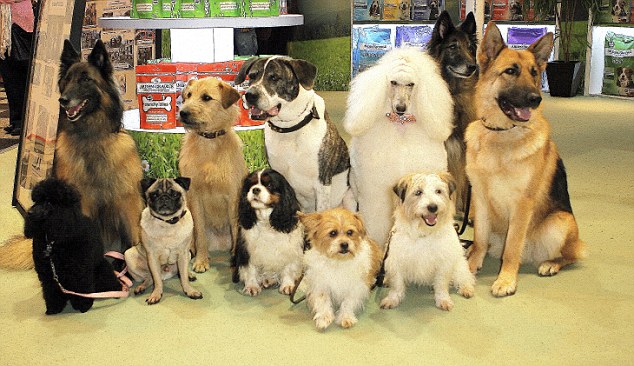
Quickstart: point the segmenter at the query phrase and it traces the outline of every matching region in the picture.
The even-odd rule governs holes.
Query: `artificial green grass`
[[[318,69],[315,85],[315,90],[330,91],[344,91],[348,90],[350,79],[350,37],[338,37],[327,39],[289,42],[288,50],[290,56],[294,58],[307,60],[316,65]]]
[[[135,141],[141,158],[144,170],[144,176],[151,178],[173,178],[179,176],[178,163],[178,157],[181,145],[183,134],[177,133],[168,133],[128,131]],[[268,167],[264,146],[264,141],[263,130],[249,130],[247,131],[239,131],[238,134],[243,142],[243,152],[247,166],[250,172]]]

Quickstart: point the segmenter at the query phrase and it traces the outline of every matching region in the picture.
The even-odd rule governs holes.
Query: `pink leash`
[[[49,257],[54,280],[59,286],[62,292],[66,294],[95,299],[118,298],[125,298],[129,296],[129,290],[132,286],[132,281],[125,275],[127,272],[127,266],[120,272],[114,271],[115,275],[122,285],[122,290],[118,291],[110,291],[91,293],[79,293],[65,289],[59,281],[51,256]],[[124,260],[124,255],[114,251],[109,251],[103,255],[106,256],[117,259]],[[51,252],[48,246],[52,247],[52,242],[47,245],[47,251]]]

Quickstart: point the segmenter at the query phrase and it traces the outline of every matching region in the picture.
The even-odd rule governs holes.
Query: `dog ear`
[[[296,214],[300,209],[300,206],[295,193],[291,185],[285,180],[281,174],[271,169],[267,174],[274,175],[277,182],[282,182],[280,187],[281,193],[281,199],[274,207],[270,215],[271,226],[278,231],[289,233],[295,228],[299,219]]]
[[[245,81],[248,74],[251,68],[256,61],[260,59],[260,58],[256,56],[251,58],[246,61],[245,62],[242,66],[234,80],[234,85],[238,85],[243,83]]]
[[[299,211],[297,211],[297,214],[299,219],[306,228],[308,232],[313,231],[318,225],[322,218],[322,214],[320,213],[312,213],[306,214]]]
[[[70,41],[67,38],[64,42],[63,49],[60,60],[59,79],[60,80],[64,78],[69,68],[74,64],[81,61],[80,55],[75,49]]]
[[[354,213],[353,215],[355,219],[355,225],[357,228],[359,232],[360,236],[365,237],[367,234],[363,220],[360,214],[358,213]]]
[[[457,187],[457,184],[453,176],[448,172],[442,172],[438,173],[438,175],[442,181],[443,180],[447,185],[449,190],[448,194],[450,198],[452,195],[455,191]]]
[[[291,59],[286,61],[293,71],[299,82],[304,88],[308,90],[312,89],[314,85],[314,81],[317,73],[317,67],[308,61],[296,59]]]
[[[445,38],[449,33],[455,29],[455,27],[448,12],[445,9],[440,15],[433,29],[432,36],[432,42],[435,40],[441,40]]]
[[[191,183],[191,178],[187,177],[178,177],[173,180],[178,184],[186,191],[188,191]]]
[[[148,189],[155,183],[157,179],[153,178],[144,178],[141,180],[141,184],[142,192],[144,195]]]
[[[254,173],[253,173],[244,178],[240,195],[238,205],[238,219],[239,225],[243,228],[247,230],[251,229],[256,224],[257,220],[257,216],[255,210],[252,208],[250,203],[247,198],[247,195],[251,187],[251,178]]]
[[[553,37],[553,33],[549,32],[543,36],[539,39],[529,46],[528,51],[533,53],[538,64],[542,70],[544,69],[552,51],[554,38]]]
[[[88,62],[94,66],[99,69],[102,75],[107,78],[111,76],[113,72],[113,67],[110,61],[110,57],[101,39],[98,39],[95,44],[91,52],[88,57]]]
[[[498,28],[493,21],[490,21],[487,26],[480,48],[478,55],[478,60],[482,73],[490,66],[490,62],[495,59],[502,50],[507,47]]]
[[[460,24],[460,29],[464,32],[470,35],[472,35],[476,34],[476,29],[477,31],[475,18],[473,12],[469,12],[466,17],[464,21]]]
[[[404,202],[409,184],[410,179],[407,178],[407,177],[403,177],[393,188],[394,193],[400,198],[401,202]]]
[[[229,85],[225,83],[221,83],[219,86],[221,95],[221,100],[223,108],[226,109],[230,107],[236,103],[241,97],[238,91]]]

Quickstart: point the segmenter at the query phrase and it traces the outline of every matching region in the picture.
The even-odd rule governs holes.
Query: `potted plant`
[[[591,15],[597,12],[602,0],[533,0],[534,11],[542,19],[552,18],[553,13],[557,31],[555,35],[559,42],[559,55],[556,55],[557,61],[549,62],[546,70],[550,94],[554,96],[570,97],[576,95],[583,72],[583,64],[579,59],[588,45],[584,34],[575,31],[575,13],[589,11]],[[581,52],[573,52],[575,48]]]

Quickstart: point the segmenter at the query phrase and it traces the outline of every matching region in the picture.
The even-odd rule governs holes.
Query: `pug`
[[[143,293],[149,285],[154,284],[154,289],[146,301],[149,305],[158,303],[161,299],[163,291],[163,281],[179,274],[183,291],[188,297],[194,299],[202,299],[202,294],[190,285],[190,281],[196,278],[189,275],[189,265],[191,258],[190,248],[193,240],[193,220],[186,203],[186,193],[190,185],[190,178],[179,177],[158,179],[144,178],[141,183],[144,196],[147,204],[141,215],[141,244],[128,249],[125,253],[125,259],[129,272],[136,281],[143,281],[133,290],[136,295]]]

